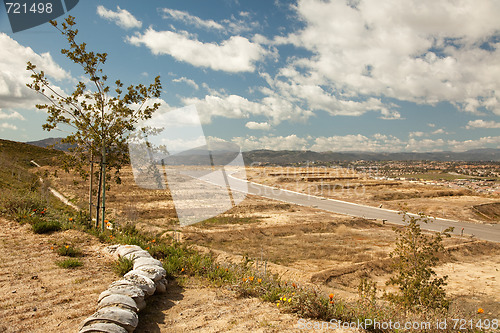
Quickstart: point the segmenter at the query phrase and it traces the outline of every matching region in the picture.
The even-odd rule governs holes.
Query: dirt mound
[[[490,221],[500,222],[500,202],[496,202],[498,203],[492,203],[477,205],[472,207],[473,211]]]

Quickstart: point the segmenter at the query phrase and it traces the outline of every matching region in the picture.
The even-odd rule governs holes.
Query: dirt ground
[[[94,312],[98,296],[112,282],[119,278],[111,271],[112,258],[104,253],[104,245],[99,243],[93,236],[73,230],[47,235],[37,235],[32,233],[28,225],[20,225],[16,222],[0,219],[0,319],[0,332],[75,332],[82,321]],[[166,294],[153,296],[147,300],[147,307],[140,314],[137,332],[180,332],[193,331],[214,332],[299,332],[297,325],[299,318],[293,315],[282,313],[272,304],[262,302],[255,298],[237,298],[233,291],[205,286],[198,281],[185,281],[182,286],[171,284]],[[61,258],[50,248],[56,245],[70,243],[82,249],[84,265],[80,268],[72,270],[60,268],[54,263]]]
[[[125,168],[122,173],[122,185],[113,185],[106,204],[110,209],[109,217],[116,223],[134,223],[138,228],[157,234],[171,235],[176,228],[182,240],[225,253],[226,258],[234,256],[247,256],[257,261],[266,262],[283,277],[304,283],[312,283],[324,289],[326,293],[332,291],[348,300],[356,297],[358,284],[361,277],[368,277],[376,281],[381,292],[386,289],[385,284],[391,273],[386,259],[394,246],[395,234],[391,226],[322,211],[314,208],[297,206],[250,195],[236,207],[208,221],[180,229],[175,226],[177,221],[174,206],[168,191],[145,190],[136,186],[130,168]],[[448,275],[447,291],[465,311],[474,313],[481,306],[489,316],[500,318],[500,245],[492,243],[481,242],[465,237],[454,237],[445,241],[445,246],[453,250],[436,270],[439,274]],[[379,206],[380,201],[373,200],[374,196],[390,198],[382,203],[384,207],[398,209],[399,203],[406,203],[410,211],[422,211],[428,214],[486,223],[474,214],[471,207],[499,201],[495,198],[451,189],[442,196],[436,196],[444,187],[413,184],[375,184],[372,179],[361,179],[367,183],[364,196],[352,191],[338,199]],[[72,176],[59,172],[58,178],[51,177],[52,182],[58,190],[74,198],[86,198],[88,191],[86,184],[81,182],[75,184]],[[280,177],[267,175],[265,179],[259,179],[250,169],[248,173],[250,180],[286,188],[287,181],[275,182]],[[155,315],[169,318],[171,310],[167,303],[165,310]],[[304,184],[304,190],[317,183]],[[82,207],[86,200],[79,200]],[[186,300],[190,290],[186,288]],[[160,332],[152,328],[152,332]]]
[[[2,319],[0,323],[0,332],[75,332],[81,321],[94,312],[98,296],[112,282],[116,279],[116,275],[112,272],[110,259],[104,256],[102,250],[103,246],[94,238],[87,234],[73,230],[55,233],[48,235],[37,235],[32,232],[29,225],[23,225],[0,218],[0,315]],[[75,269],[64,269],[57,266],[55,262],[62,258],[50,248],[64,243],[73,244],[82,250],[84,255],[81,259],[84,263],[82,267]]]
[[[171,285],[166,295],[152,299],[151,304],[141,313],[137,332],[151,333],[156,332],[256,332],[303,332],[298,327],[299,317],[291,314],[281,313],[274,303],[264,303],[255,298],[237,298],[234,292],[221,288],[214,288],[208,287],[200,289],[200,281],[191,280],[184,283],[182,287],[177,285]],[[337,330],[334,332],[360,332],[357,330]],[[326,332],[332,330],[316,330],[313,332]]]

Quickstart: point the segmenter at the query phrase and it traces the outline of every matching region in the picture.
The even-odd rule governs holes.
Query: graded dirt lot
[[[391,226],[372,221],[335,214],[308,207],[304,207],[253,196],[249,196],[234,208],[212,219],[188,227],[178,228],[174,204],[168,191],[141,189],[135,185],[130,167],[122,171],[122,185],[113,185],[106,200],[110,213],[108,217],[118,224],[133,223],[143,230],[159,234],[172,235],[173,231],[183,241],[219,251],[221,260],[246,256],[259,263],[259,270],[263,267],[285,279],[304,284],[313,284],[323,289],[326,294],[331,291],[348,299],[356,298],[358,285],[361,277],[367,277],[377,282],[381,293],[386,290],[385,283],[391,274],[389,254],[393,248],[396,235]],[[500,245],[476,240],[469,237],[454,237],[445,240],[445,245],[449,250],[436,270],[440,274],[449,276],[446,289],[463,311],[474,313],[481,306],[487,316],[500,318]],[[497,198],[456,190],[409,183],[401,184],[374,184],[374,179],[362,179],[356,181],[370,183],[363,195],[352,191],[349,197],[347,187],[341,197],[336,191],[329,197],[377,206],[382,202],[373,196],[385,196],[390,194],[399,199],[383,201],[384,207],[398,209],[399,203],[406,203],[409,211],[443,214],[447,217],[486,223],[471,211],[471,207],[496,202]],[[51,182],[59,190],[72,198],[86,198],[88,191],[86,184],[79,181],[76,185],[72,176],[59,172],[57,178],[51,176]],[[297,191],[306,191],[318,185],[317,181],[302,183],[280,181],[273,174],[261,179],[257,173],[262,171],[248,170],[249,178],[253,181]],[[162,316],[168,317],[173,310],[167,306]],[[78,203],[84,207],[86,201],[81,199]],[[323,192],[311,193],[316,195],[329,194]]]
[[[421,212],[434,217],[482,223],[500,223],[497,207],[500,203],[500,196],[493,194],[480,194],[470,190],[403,180],[388,180],[376,179],[374,173],[358,173],[351,169],[331,168],[301,168],[279,167],[253,167],[247,169],[247,179],[254,182],[298,192],[372,206],[396,210],[404,209],[413,213]],[[491,204],[486,210],[486,214],[474,207],[481,206]]]

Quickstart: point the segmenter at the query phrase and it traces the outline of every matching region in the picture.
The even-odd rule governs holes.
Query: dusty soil
[[[304,283],[315,283],[328,292],[332,291],[346,298],[355,298],[360,277],[368,277],[376,281],[382,292],[385,288],[385,283],[390,275],[389,263],[386,259],[393,248],[395,233],[390,226],[322,211],[314,208],[298,206],[249,195],[241,204],[209,221],[180,229],[178,233],[183,240],[225,253],[226,258],[233,256],[248,256],[256,261],[267,262],[282,276]],[[445,246],[458,248],[444,258],[442,265],[437,268],[438,273],[449,276],[449,284],[446,289],[466,311],[476,312],[478,307],[482,307],[487,315],[500,317],[500,272],[500,245],[491,243],[477,242],[467,237],[446,239]],[[342,196],[333,190],[331,197],[344,200],[379,206],[381,201],[372,199],[387,196],[387,200],[383,201],[383,207],[398,209],[400,204],[406,203],[409,211],[422,212],[439,217],[455,218],[483,223],[472,210],[473,206],[498,202],[498,198],[489,197],[443,187],[396,182],[376,181],[359,177],[355,182],[368,184],[363,195],[353,190],[349,192],[349,185],[345,184]],[[135,186],[130,168],[125,168],[122,173],[122,185],[113,185],[106,204],[115,223],[134,223],[139,228],[156,234],[171,235],[173,230],[177,229],[175,209],[168,191],[145,190]],[[319,184],[315,182],[298,183],[288,181],[277,176],[268,175],[262,180],[255,170],[248,170],[249,178],[254,181],[300,191],[312,191]],[[52,182],[58,190],[73,197],[86,198],[88,189],[85,183],[74,184],[75,177],[60,172],[57,178],[52,177]],[[162,316],[168,316],[170,309],[167,304]]]
[[[171,285],[166,295],[154,298],[145,310],[141,313],[137,332],[151,333],[156,332],[277,332],[303,332],[298,327],[298,316],[281,312],[274,304],[262,302],[255,298],[239,298],[231,291],[221,288],[214,288],[210,287],[200,288],[200,281],[190,280],[183,283],[182,287],[178,285]],[[338,330],[335,332],[360,332],[356,330]],[[315,330],[315,332],[326,332],[329,330]]]
[[[31,232],[29,225],[23,225],[0,218],[0,316],[2,320],[0,324],[0,332],[75,332],[80,322],[94,312],[98,296],[116,277],[111,268],[111,259],[104,256],[102,250],[103,246],[93,237],[87,234],[73,230],[55,233],[48,235],[37,235]],[[55,262],[63,259],[50,248],[63,244],[72,244],[82,250],[83,254],[82,260],[85,265],[76,269],[64,269],[57,266]]]
[[[37,235],[32,233],[28,225],[23,225],[0,218],[0,316],[3,320],[0,324],[0,332],[75,332],[81,321],[94,312],[98,296],[110,283],[119,278],[110,270],[113,260],[109,255],[105,255],[104,246],[92,236],[75,230],[70,230],[49,235]],[[182,287],[175,283],[170,285],[166,294],[154,296],[147,300],[148,306],[140,314],[137,332],[180,332],[191,331],[216,332],[280,332],[284,331],[297,332],[298,317],[290,314],[281,313],[274,304],[264,303],[255,298],[237,298],[234,292],[221,288],[206,287],[199,281],[189,280],[184,282]],[[73,244],[83,251],[84,266],[74,270],[60,268],[54,263],[61,258],[50,248],[62,244]]]

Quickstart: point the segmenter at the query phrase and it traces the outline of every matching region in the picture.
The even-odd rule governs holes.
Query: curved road
[[[403,225],[402,218],[397,211],[363,205],[337,200],[324,198],[280,189],[242,180],[229,175],[232,181],[231,189],[244,192],[248,185],[248,193],[272,199],[295,204],[312,207],[336,213],[369,219],[376,219],[385,220],[390,223]],[[422,229],[434,231],[442,231],[449,227],[454,227],[453,234],[460,235],[463,227],[464,236],[473,236],[478,239],[496,242],[500,242],[500,225],[496,224],[481,224],[437,218],[432,218],[432,222],[422,226]],[[413,214],[409,215],[418,216]]]

